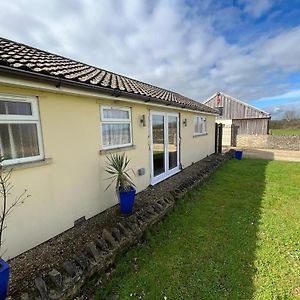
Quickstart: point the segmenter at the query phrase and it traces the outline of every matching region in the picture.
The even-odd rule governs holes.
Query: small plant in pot
[[[0,154],[0,203],[1,201],[0,208],[0,253],[0,300],[6,299],[8,288],[9,283],[10,267],[6,261],[2,259],[3,254],[2,250],[3,246],[3,233],[6,228],[6,218],[10,215],[14,208],[24,203],[25,199],[31,196],[28,195],[26,190],[21,194],[13,200],[10,200],[11,191],[13,188],[11,181],[12,169],[7,170],[3,168],[3,163],[4,159]]]
[[[107,166],[105,171],[111,175],[108,179],[111,180],[110,184],[107,186],[106,191],[114,182],[116,185],[116,190],[118,194],[119,201],[120,207],[120,212],[123,214],[131,214],[133,210],[136,191],[135,186],[129,173],[133,169],[128,169],[128,164],[129,166],[130,161],[124,152],[123,154],[110,154],[107,158]]]

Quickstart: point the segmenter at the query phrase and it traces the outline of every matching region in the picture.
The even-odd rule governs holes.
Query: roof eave
[[[100,86],[95,86],[81,82],[69,80],[64,78],[59,78],[45,74],[38,74],[27,70],[17,69],[7,66],[0,65],[0,70],[8,74],[25,77],[29,79],[33,79],[55,84],[56,88],[62,86],[62,84],[73,87],[78,88],[78,87],[83,88],[89,90],[98,91],[111,96],[120,97],[120,95],[139,100],[142,102],[151,102],[159,104],[166,106],[170,106],[179,107],[185,109],[207,113],[217,115],[217,113],[210,112],[191,107],[178,103],[163,100],[143,95],[128,92],[117,89],[108,88]]]

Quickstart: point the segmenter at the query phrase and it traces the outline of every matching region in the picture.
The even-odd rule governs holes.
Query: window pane
[[[120,123],[116,124],[106,123],[107,124],[102,124],[102,132],[103,146],[106,147],[128,144],[130,143],[130,124],[126,123]]]
[[[199,133],[203,133],[203,126],[202,117],[200,120],[199,129]]]
[[[114,119],[129,120],[130,118],[129,112],[128,110],[112,109],[103,109],[103,117],[106,119]]]
[[[177,132],[177,117],[173,116],[169,116],[168,119],[168,144],[169,164],[169,170],[173,169],[173,168],[177,167],[177,139],[178,141]]]
[[[206,118],[198,117],[196,117],[195,120],[195,133],[205,133],[206,131]]]
[[[152,136],[153,142],[153,156],[154,172],[154,176],[156,176],[165,172],[165,155],[164,144],[165,140],[164,133],[164,116],[160,115],[153,115],[152,118],[152,130],[153,138]]]
[[[27,102],[7,101],[1,101],[0,99],[0,114],[5,115],[32,115],[31,105],[32,104]]]
[[[195,120],[195,127],[194,132],[197,133],[198,133],[198,117],[196,117]]]
[[[36,124],[0,124],[0,148],[2,156],[6,159],[12,159],[36,156],[40,154],[39,151],[38,143],[37,128]]]

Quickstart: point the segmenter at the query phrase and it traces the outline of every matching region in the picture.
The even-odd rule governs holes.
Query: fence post
[[[219,139],[218,144],[219,148],[218,149],[218,153],[222,153],[222,140],[223,128],[223,124],[221,123],[217,125],[219,125]]]
[[[215,123],[215,153],[222,153],[222,138],[223,124],[221,123]]]
[[[218,153],[218,123],[215,123],[215,153]]]

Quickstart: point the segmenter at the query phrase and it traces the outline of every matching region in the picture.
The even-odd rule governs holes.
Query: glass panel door
[[[154,177],[159,175],[165,172],[165,138],[164,127],[165,119],[164,115],[157,115],[153,114],[152,117],[152,149],[153,169],[153,173]]]
[[[152,168],[151,177],[152,175],[151,183],[155,184],[174,174],[179,171],[179,115],[174,113],[151,112],[151,138],[152,136],[151,145],[151,154]]]
[[[169,115],[168,118],[168,150],[169,170],[176,168],[178,165],[178,148],[177,150],[178,144],[178,118],[177,116]]]

